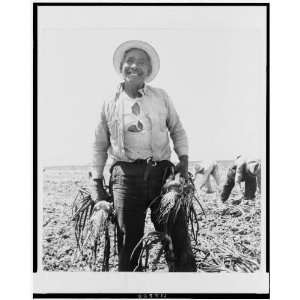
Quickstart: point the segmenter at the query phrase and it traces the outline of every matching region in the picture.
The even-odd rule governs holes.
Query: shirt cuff
[[[178,157],[185,155],[188,156],[188,147],[184,147],[186,146],[178,148],[174,151],[176,152]]]

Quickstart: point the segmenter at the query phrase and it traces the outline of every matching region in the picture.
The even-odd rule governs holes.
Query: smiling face
[[[122,60],[120,68],[124,79],[125,81],[137,84],[144,83],[146,79],[151,72],[151,64],[150,59],[147,53],[144,51],[140,49],[131,49],[126,52],[125,52],[123,60]]]

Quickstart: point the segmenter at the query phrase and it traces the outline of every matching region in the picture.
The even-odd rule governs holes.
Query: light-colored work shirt
[[[212,176],[215,180],[218,186],[219,186],[220,182],[220,177],[218,169],[218,165],[216,161],[202,161],[195,165],[195,175],[200,174],[202,174],[202,177],[200,183],[200,188],[201,188],[208,183],[209,185],[210,176]]]
[[[137,159],[146,159],[152,156],[154,161],[169,160],[171,156],[171,150],[169,138],[169,133],[174,145],[174,150],[178,156],[184,155],[188,155],[188,143],[187,136],[178,115],[170,98],[164,90],[146,85],[140,91],[141,97],[133,99],[126,94],[121,84],[112,98],[103,104],[100,117],[100,121],[96,129],[93,151],[93,177],[97,178],[102,176],[104,167],[109,153],[113,162],[118,161],[122,161],[131,162]]]
[[[197,163],[194,168],[195,169],[195,173],[198,173],[203,174],[207,173],[211,174],[213,170],[217,165],[217,162],[215,161],[202,161],[198,163]]]

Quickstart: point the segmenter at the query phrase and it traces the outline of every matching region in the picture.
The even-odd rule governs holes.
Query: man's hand
[[[102,200],[109,201],[110,197],[108,193],[106,191],[103,185],[103,178],[99,178],[95,179],[92,179],[91,182],[90,188],[91,192],[91,196],[92,198],[95,202],[102,201]]]
[[[188,178],[188,157],[187,155],[183,155],[179,157],[179,162],[175,167],[175,173],[180,173],[181,176],[186,179]]]

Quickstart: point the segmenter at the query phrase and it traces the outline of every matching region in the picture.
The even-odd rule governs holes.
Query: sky
[[[98,121],[102,102],[110,98],[121,79],[114,71],[112,60],[114,50],[125,40],[140,39],[148,42],[154,46],[160,57],[161,65],[160,72],[150,85],[165,89],[173,101],[188,135],[191,160],[215,159],[217,160],[232,159],[238,154],[261,159],[265,156],[266,141],[266,70],[265,7],[254,6],[248,7],[213,6],[173,7],[169,6],[139,7],[110,6],[88,7],[51,7],[43,6],[38,8],[38,147],[39,162],[41,166],[90,164],[92,157],[92,146],[94,131]]]

